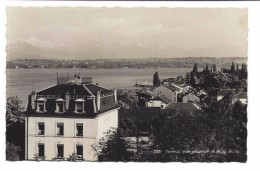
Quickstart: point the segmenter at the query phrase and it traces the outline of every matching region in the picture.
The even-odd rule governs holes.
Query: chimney
[[[100,91],[101,90],[97,91],[96,99],[97,107],[97,111],[100,110]]]
[[[94,113],[97,113],[97,108],[95,100],[95,96],[94,95],[93,102]]]
[[[114,99],[116,103],[117,101],[117,89],[115,87],[114,92]]]
[[[68,110],[69,108],[69,97],[70,95],[68,91],[65,95],[65,110]]]
[[[75,73],[75,77],[74,75],[75,79],[75,81],[77,85],[81,84],[81,79],[80,74],[76,75]]]
[[[36,106],[35,102],[36,100],[36,94],[34,90],[33,90],[31,94],[31,109],[33,109],[34,110]]]

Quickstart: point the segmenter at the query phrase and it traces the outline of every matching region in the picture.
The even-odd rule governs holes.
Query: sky
[[[25,58],[90,59],[111,58],[115,59],[122,58],[165,58],[188,57],[247,57],[247,37],[248,33],[247,18],[247,8],[110,8],[100,7],[96,8],[92,7],[6,7],[7,21],[7,31],[6,35],[7,43],[7,59]]]

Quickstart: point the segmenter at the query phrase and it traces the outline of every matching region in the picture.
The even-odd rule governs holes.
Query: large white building
[[[67,83],[61,83],[37,92],[32,92],[29,96],[25,126],[25,159],[30,160],[35,160],[35,157],[47,160],[67,160],[74,152],[78,160],[96,161],[98,158],[94,149],[93,148],[109,129],[118,127],[118,108],[116,104],[116,90],[112,91],[100,86],[91,83],[82,83],[79,79],[75,82]]]

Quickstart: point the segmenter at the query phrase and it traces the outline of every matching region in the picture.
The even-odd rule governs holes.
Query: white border
[[[5,1],[0,1],[0,24],[1,28],[0,51],[1,56],[0,59],[0,70],[2,81],[0,94],[2,99],[0,105],[1,112],[0,125],[0,154],[1,170],[7,170],[11,169],[22,170],[37,170],[37,171],[49,169],[54,170],[58,169],[63,170],[71,169],[76,170],[82,169],[91,170],[101,169],[106,170],[131,170],[138,169],[161,170],[169,169],[174,170],[208,170],[212,171],[227,170],[234,170],[238,171],[243,170],[248,170],[252,171],[257,169],[259,157],[260,147],[258,140],[259,135],[258,131],[260,130],[259,126],[260,116],[258,104],[260,95],[259,92],[259,86],[260,60],[260,55],[259,51],[260,47],[260,40],[259,42],[260,34],[260,22],[259,18],[260,14],[260,2],[185,2],[130,2],[128,1],[124,2],[120,1],[112,2],[104,1],[106,2],[85,2],[81,1],[77,2],[45,1],[46,2],[34,1],[13,1],[9,2]],[[128,164],[122,163],[84,163],[54,162],[9,162],[5,161],[5,116],[5,103],[6,99],[5,90],[5,67],[6,61],[5,56],[5,43],[6,45],[5,36],[5,24],[6,20],[5,9],[6,6],[83,6],[98,7],[102,6],[111,7],[160,7],[208,7],[212,8],[217,7],[231,7],[242,8],[247,7],[249,12],[249,51],[248,55],[249,83],[249,99],[248,114],[249,118],[248,127],[249,132],[248,137],[248,160],[246,164],[234,163],[225,163],[221,164],[215,163],[207,164],[209,163],[185,163],[187,164],[179,163],[129,163]]]

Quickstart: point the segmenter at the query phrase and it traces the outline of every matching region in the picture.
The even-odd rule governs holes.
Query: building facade
[[[29,95],[27,109],[27,114],[25,124],[26,125],[25,132],[25,159],[30,160],[40,159],[51,160],[66,160],[74,155],[77,160],[96,161],[98,158],[94,149],[100,139],[105,136],[105,134],[109,129],[118,127],[118,107],[116,104],[116,90],[112,91],[98,85],[93,84],[90,82],[81,83],[80,79],[74,82],[58,84],[37,92],[33,92]]]

